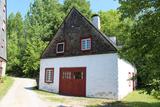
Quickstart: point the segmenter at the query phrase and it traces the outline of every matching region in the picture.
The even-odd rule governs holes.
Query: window
[[[4,5],[3,10],[4,14],[6,11],[6,5]]]
[[[86,39],[81,39],[81,50],[83,51],[87,50],[91,50],[91,38],[84,38]]]
[[[83,72],[74,72],[73,75],[73,79],[83,79]]]
[[[2,30],[5,31],[6,26],[5,21],[3,21]]]
[[[57,43],[56,52],[59,53],[64,53],[64,47],[65,43],[63,42],[59,43]]]
[[[63,72],[63,76],[62,74],[63,79],[71,79],[71,72],[67,71],[69,72]]]
[[[1,43],[1,48],[5,47],[4,46],[4,39],[1,39],[0,45]]]
[[[54,75],[54,68],[46,68],[45,71],[45,82],[48,83],[53,83]]]

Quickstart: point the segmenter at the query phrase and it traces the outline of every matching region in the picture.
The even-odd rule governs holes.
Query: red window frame
[[[45,83],[54,83],[54,68],[46,68],[45,71]],[[49,75],[46,73],[50,72],[47,70],[51,70],[51,81],[48,81],[47,77],[48,78],[47,76]]]
[[[88,37],[80,37],[80,47],[81,51],[88,51],[92,50],[92,37],[90,36]],[[91,45],[90,49],[83,50],[82,47],[82,40],[84,39],[90,39],[91,40],[91,44],[89,45]]]

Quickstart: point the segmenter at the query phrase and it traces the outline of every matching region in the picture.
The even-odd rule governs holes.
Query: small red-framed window
[[[53,82],[54,78],[54,68],[46,68],[45,71],[45,83],[53,83],[54,81]]]
[[[65,47],[65,42],[60,42],[58,43],[57,44],[56,49],[56,53],[64,53]]]
[[[92,45],[92,41],[91,37],[86,37],[88,38],[81,38],[80,44],[81,46],[81,51],[84,51],[91,50]]]

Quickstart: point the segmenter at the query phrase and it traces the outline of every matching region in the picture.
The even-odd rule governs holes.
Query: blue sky
[[[22,13],[22,14],[24,17],[26,13],[29,8],[30,1],[31,2],[34,0],[7,0],[7,7],[8,15],[12,12],[17,13],[15,12],[19,12],[18,11]],[[115,8],[119,7],[119,5],[118,0],[87,0],[90,1],[92,11],[94,12],[98,12],[98,11],[102,10],[106,11],[112,9],[117,9]],[[62,3],[63,3],[63,0],[58,0]]]

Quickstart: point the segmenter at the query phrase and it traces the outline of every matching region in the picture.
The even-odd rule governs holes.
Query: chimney
[[[92,23],[96,28],[100,30],[101,26],[100,25],[100,18],[98,14],[94,14],[92,17]]]

